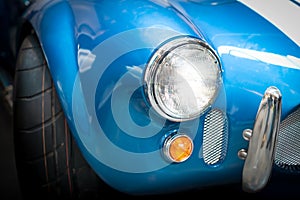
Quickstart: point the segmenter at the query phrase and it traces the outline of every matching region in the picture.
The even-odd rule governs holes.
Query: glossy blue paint
[[[34,28],[40,40],[42,46],[54,81],[65,111],[67,117],[70,121],[72,116],[71,103],[72,101],[71,96],[75,77],[78,71],[77,58],[77,47],[74,29],[75,23],[72,11],[67,1],[56,0],[52,1],[40,1],[25,14],[25,16],[30,22]]]
[[[26,16],[36,30],[44,50],[46,58],[71,130],[83,154],[92,167],[103,180],[116,189],[127,193],[138,194],[173,192],[189,188],[240,182],[243,163],[236,155],[241,148],[247,148],[247,143],[242,137],[242,131],[246,128],[252,128],[259,103],[265,89],[269,86],[273,85],[279,88],[283,95],[283,116],[287,115],[294,107],[300,104],[300,93],[297,85],[300,78],[299,65],[282,63],[279,58],[286,60],[300,58],[299,47],[264,19],[238,2],[226,1],[216,4],[211,1],[161,1],[157,0],[149,1],[71,0],[67,1],[55,0],[37,4]],[[216,102],[211,106],[227,113],[229,129],[227,154],[224,161],[212,166],[205,165],[201,156],[203,123],[203,116],[190,122],[178,123],[168,122],[153,111],[146,100],[143,85],[143,73],[147,62],[156,48],[167,40],[183,35],[187,35],[202,38],[218,53],[222,66],[223,86]],[[161,155],[161,146],[164,138],[175,130],[182,130],[194,139],[194,153],[186,162],[179,164],[169,164]],[[286,48],[281,48],[283,42]]]

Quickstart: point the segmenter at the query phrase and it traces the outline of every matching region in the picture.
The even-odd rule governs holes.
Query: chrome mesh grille
[[[277,145],[275,153],[275,164],[280,167],[285,169],[294,170],[300,170],[300,107],[292,113],[286,118],[281,122],[278,136],[277,141]]]
[[[204,123],[203,138],[203,158],[205,163],[211,165],[215,164],[223,160],[226,154],[228,135],[228,130],[227,119],[223,112],[222,111],[217,109],[213,109],[206,115]]]

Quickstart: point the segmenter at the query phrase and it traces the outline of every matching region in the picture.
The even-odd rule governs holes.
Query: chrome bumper
[[[241,159],[245,159],[242,178],[243,190],[247,192],[255,192],[261,190],[267,183],[271,174],[272,169],[274,160],[276,143],[279,130],[280,119],[281,115],[281,94],[279,90],[275,87],[268,87],[260,103],[260,105],[256,117],[254,125],[253,130],[247,129],[243,131],[243,137],[247,140],[249,140],[248,150],[243,149],[239,151],[238,155]]]

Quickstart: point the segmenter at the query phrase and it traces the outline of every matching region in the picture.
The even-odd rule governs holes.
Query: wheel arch
[[[71,112],[72,94],[74,80],[78,71],[77,58],[77,48],[74,27],[74,16],[69,4],[65,1],[45,1],[48,3],[42,5],[38,3],[29,8],[24,14],[18,29],[17,37],[16,52],[18,52],[24,38],[29,34],[35,34],[42,48],[43,53],[57,92],[60,101],[65,114],[68,119],[72,116]]]

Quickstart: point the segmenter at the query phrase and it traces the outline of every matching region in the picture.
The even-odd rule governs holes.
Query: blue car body
[[[224,0],[219,1],[205,0],[153,0],[149,1],[139,0],[132,1],[90,0],[45,0],[32,3],[23,16],[24,28],[28,22],[35,31],[42,47],[63,109],[73,136],[86,160],[99,177],[112,187],[122,192],[130,194],[149,194],[170,193],[195,188],[200,188],[241,182],[245,160],[238,156],[240,150],[248,148],[249,142],[243,138],[243,131],[253,128],[260,103],[267,88],[274,85],[282,94],[281,122],[300,105],[300,92],[299,88],[300,66],[299,29],[297,38],[286,33],[271,21],[260,14],[244,1]],[[220,91],[211,106],[197,118],[182,122],[174,122],[166,119],[153,110],[146,97],[143,79],[147,63],[158,47],[170,40],[182,36],[198,38],[206,42],[214,51],[220,61],[222,81]],[[185,162],[179,163],[168,162],[162,155],[163,142],[168,136],[182,129],[192,140],[194,145],[192,154]],[[210,125],[216,123],[216,133],[209,145],[217,146],[218,152],[214,152],[210,148],[204,136],[206,120],[213,109],[219,114]],[[299,11],[299,1],[288,1],[284,2]],[[282,171],[295,172],[273,165],[273,171],[283,173]],[[216,161],[206,162],[211,156],[215,156]],[[291,19],[295,25],[299,25],[296,19]],[[294,148],[299,151],[299,141]],[[300,164],[298,156],[296,163]]]

